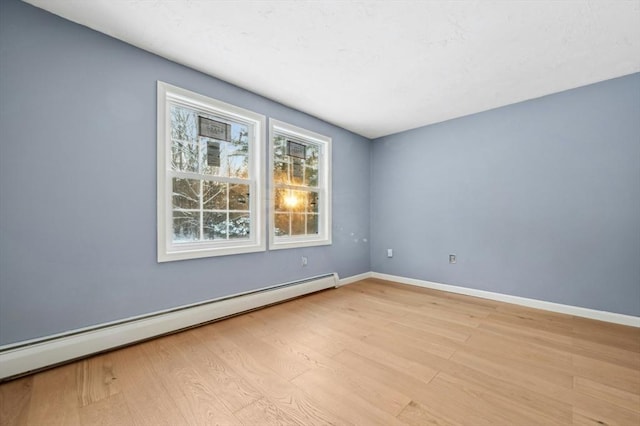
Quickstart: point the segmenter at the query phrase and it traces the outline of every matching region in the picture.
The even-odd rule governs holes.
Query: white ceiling
[[[640,0],[420,1],[383,0],[329,1],[117,0],[24,0],[29,3],[154,53],[237,85],[367,137],[373,138],[454,118],[576,87],[640,71]]]

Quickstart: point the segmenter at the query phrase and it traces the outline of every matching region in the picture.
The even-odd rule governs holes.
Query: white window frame
[[[332,183],[332,159],[331,152],[332,138],[277,120],[269,118],[269,175],[270,201],[269,206],[270,210],[269,219],[269,249],[273,250],[326,245],[332,245],[332,195],[331,191]],[[313,189],[318,191],[318,235],[287,236],[275,236],[275,196],[276,184],[274,180],[274,140],[276,135],[284,135],[313,144],[319,147],[320,154],[318,170],[318,187]],[[299,186],[303,190],[309,187]]]
[[[265,165],[264,132],[266,117],[251,111],[159,81],[157,87],[157,260],[161,262],[265,251],[267,242],[264,237],[265,219],[263,190],[265,179]],[[171,122],[170,105],[177,105],[246,124],[250,130],[249,143],[250,225],[250,235],[248,239],[208,241],[173,243],[173,205],[172,196],[173,192],[172,179],[178,173],[171,169]],[[233,178],[212,179],[210,175],[195,173],[190,178],[232,182]]]

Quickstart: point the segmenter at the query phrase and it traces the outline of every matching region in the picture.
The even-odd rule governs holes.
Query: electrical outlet
[[[301,260],[301,264],[304,268],[305,265],[306,267],[308,263],[308,259],[307,256],[302,256]]]
[[[387,256],[388,258],[392,258],[393,256],[393,249],[387,249]]]
[[[449,262],[450,264],[454,264],[457,263],[456,256],[455,254],[450,254],[449,257]]]

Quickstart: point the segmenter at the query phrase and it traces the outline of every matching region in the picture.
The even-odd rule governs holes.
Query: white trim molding
[[[281,284],[222,298],[185,306],[88,328],[76,330],[66,333],[30,341],[25,341],[0,347],[0,380],[21,375],[97,353],[113,349],[194,326],[273,304],[314,292],[337,286],[337,274],[329,274],[290,283]]]
[[[338,278],[338,282],[337,286],[339,287],[350,284],[373,277],[374,272],[367,272],[363,273],[344,278]]]
[[[380,273],[372,272],[371,277],[383,280],[392,281],[404,284],[471,296],[519,305],[532,308],[581,317],[613,323],[629,326],[640,327],[640,317],[610,312],[575,306],[504,294],[446,284]]]

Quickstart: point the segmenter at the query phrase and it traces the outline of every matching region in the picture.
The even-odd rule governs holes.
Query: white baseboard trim
[[[351,276],[349,277],[338,279],[338,287],[354,283],[365,279],[370,278],[373,276],[373,272],[367,272]]]
[[[296,283],[289,283],[186,306],[98,326],[40,339],[13,344],[0,347],[0,380],[20,375],[43,368],[165,334],[283,301],[321,290],[337,286],[337,273],[313,278]]]
[[[587,318],[624,325],[636,327],[640,327],[640,317],[568,305],[515,296],[475,289],[433,282],[398,276],[374,272],[370,276],[373,278],[438,290],[509,303],[543,310]]]

